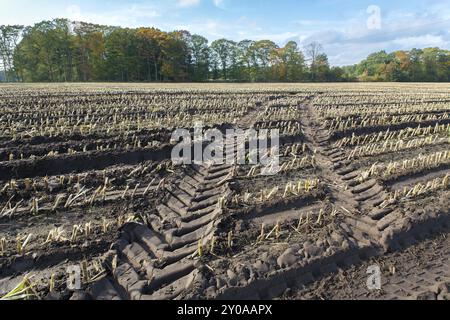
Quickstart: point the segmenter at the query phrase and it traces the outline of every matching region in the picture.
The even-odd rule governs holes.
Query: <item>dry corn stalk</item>
[[[16,239],[16,243],[17,251],[19,255],[24,255],[26,251],[26,247],[30,242],[32,238],[33,234],[32,235],[31,233],[27,235],[29,236],[23,237],[18,236]]]

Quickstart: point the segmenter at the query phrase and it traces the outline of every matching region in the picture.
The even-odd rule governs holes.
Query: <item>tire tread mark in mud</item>
[[[167,201],[157,207],[158,214],[150,216],[148,226],[130,224],[125,227],[122,235],[115,245],[117,257],[117,268],[113,271],[113,276],[102,282],[95,284],[91,291],[95,299],[99,299],[115,297],[126,299],[147,299],[151,300],[170,299],[175,299],[192,285],[197,274],[197,268],[201,264],[192,257],[198,252],[199,242],[205,247],[211,240],[221,219],[222,210],[218,205],[218,199],[228,195],[230,191],[227,182],[227,178],[233,171],[233,165],[212,165],[200,166],[192,165],[186,169],[185,176],[179,183],[166,187],[169,194]],[[114,292],[114,288],[121,288]]]

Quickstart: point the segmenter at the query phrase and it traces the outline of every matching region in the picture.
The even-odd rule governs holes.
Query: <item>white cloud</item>
[[[201,0],[178,0],[178,2],[179,6],[184,7],[190,7],[195,6],[200,4]]]
[[[242,16],[234,20],[224,20],[211,18],[199,19],[189,22],[176,23],[164,22],[162,25],[164,30],[187,30],[194,34],[202,35],[212,41],[222,38],[226,38],[231,40],[238,41],[245,39],[251,39],[258,40],[263,31],[263,29],[254,21],[244,16]]]
[[[419,36],[413,37],[408,37],[396,39],[395,38],[392,42],[393,44],[398,45],[403,48],[422,47],[428,47],[441,46],[444,42],[442,36],[437,36],[428,34],[426,35]]]
[[[280,33],[266,34],[261,34],[253,36],[253,40],[270,40],[281,45],[288,41],[285,40],[295,37],[299,38],[298,37],[298,34],[293,32],[284,32]]]
[[[157,11],[152,8],[152,7],[140,5],[134,5],[111,11],[107,11],[100,13],[84,12],[78,5],[72,5],[66,8],[66,18],[75,21],[81,21],[99,24],[120,26],[127,27],[135,27],[142,26],[142,21],[146,21],[144,25],[150,25],[154,22],[152,20],[160,16]]]
[[[340,66],[344,65],[355,64],[374,52],[384,50],[390,52],[398,50],[409,50],[413,48],[438,47],[446,49],[450,48],[450,28],[449,9],[445,7],[430,7],[423,12],[387,11],[382,14],[382,30],[369,30],[366,25],[367,16],[363,10],[351,19],[338,21],[306,20],[292,21],[301,28],[288,40],[298,41],[302,45],[315,41],[322,43],[324,50],[328,55],[331,64]]]
[[[210,40],[215,40],[221,38],[229,37],[229,26],[220,22],[220,21],[213,19],[205,19],[207,20],[198,21],[187,24],[169,25],[165,29],[172,30],[187,30],[193,34],[198,34],[202,35],[206,37]]]
[[[390,51],[433,46],[450,49],[450,6],[442,0],[427,0],[427,7],[423,10],[395,10],[382,7],[382,30],[368,30],[366,23],[368,16],[364,6],[354,12],[347,12],[348,19],[316,17],[305,14],[296,21],[283,21],[267,18],[250,10],[239,16],[234,10],[225,15],[218,10],[205,17],[202,5],[224,9],[230,4],[232,0],[136,0],[108,1],[112,5],[104,6],[91,5],[84,1],[74,0],[55,1],[51,0],[0,0],[0,24],[21,24],[30,25],[43,20],[48,20],[59,17],[101,24],[128,27],[153,26],[166,31],[181,29],[205,36],[211,41],[221,38],[226,38],[238,41],[245,39],[259,40],[268,38],[281,46],[291,39],[303,46],[312,41],[318,41],[322,43],[331,63],[337,65],[353,64],[367,57],[370,53],[382,50]],[[185,9],[192,7],[200,9],[190,15],[185,14]]]
[[[68,15],[68,17],[72,20],[77,20],[77,21],[82,19],[81,10],[81,9],[79,6],[75,5],[69,5],[71,6],[67,7],[66,11]]]
[[[225,0],[213,0],[213,4],[217,7],[223,9],[224,7]]]

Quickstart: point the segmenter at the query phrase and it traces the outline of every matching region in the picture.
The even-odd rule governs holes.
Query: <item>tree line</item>
[[[384,51],[370,55],[367,59],[354,66],[342,67],[332,67],[320,44],[316,42],[307,45],[302,50],[294,40],[281,47],[269,40],[254,41],[249,39],[237,42],[226,39],[219,39],[211,43],[204,37],[184,31],[165,32],[155,28],[125,28],[99,25],[82,22],[73,22],[66,19],[55,19],[51,21],[43,21],[32,26],[0,26],[0,76],[6,81],[43,82],[81,82],[94,81],[149,82],[175,81],[179,82],[224,81],[249,82],[356,81],[450,81],[450,52],[439,48],[415,49],[408,51],[399,51],[389,54]]]
[[[348,77],[357,79],[361,81],[381,81],[404,82],[450,82],[450,51],[437,48],[426,48],[424,49],[413,49],[409,51],[397,51],[390,53],[383,51],[371,54],[368,58],[353,66],[345,67],[345,72]]]

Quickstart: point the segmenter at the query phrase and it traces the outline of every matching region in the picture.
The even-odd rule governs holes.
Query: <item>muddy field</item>
[[[447,299],[450,286],[448,236],[450,225],[449,205],[450,143],[450,87],[445,84],[212,85],[154,85],[73,84],[69,85],[1,85],[0,91],[0,296],[4,299],[110,300],[215,299]],[[171,155],[175,142],[170,136],[177,127],[192,130],[199,121],[207,128],[217,129],[226,134],[226,129],[279,129],[281,143],[279,153],[281,171],[275,176],[261,175],[262,166],[212,163],[179,166],[172,164]],[[382,290],[368,291],[365,287],[367,266],[379,265],[383,272]],[[229,147],[236,147],[244,137],[227,141]]]

